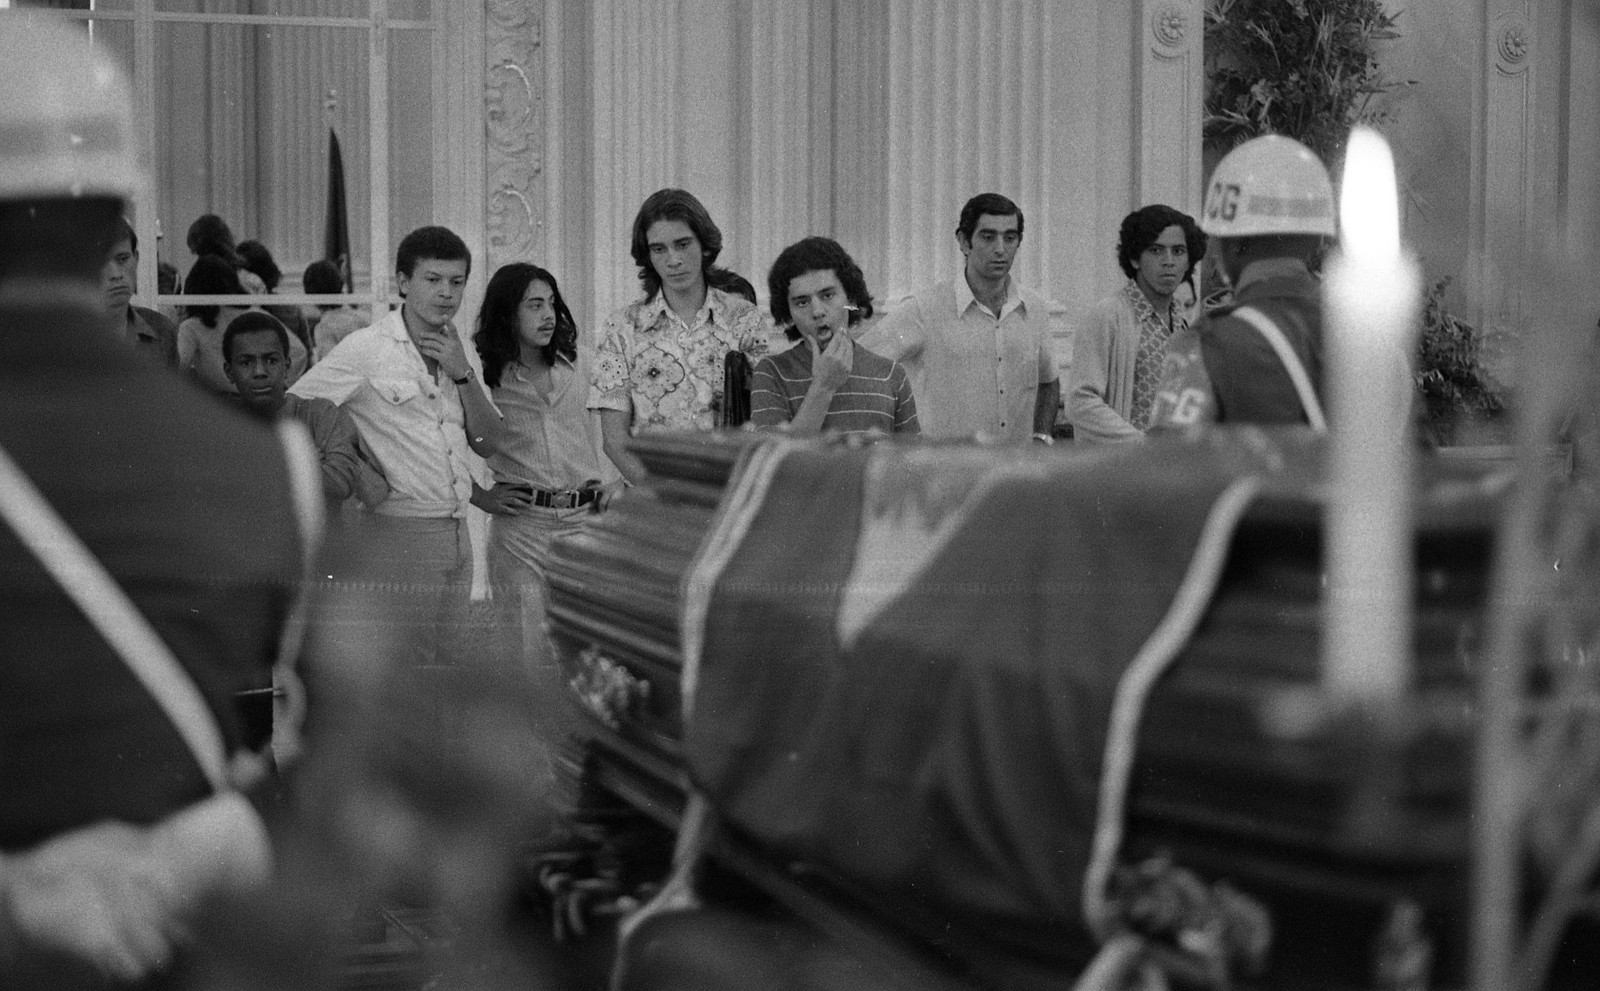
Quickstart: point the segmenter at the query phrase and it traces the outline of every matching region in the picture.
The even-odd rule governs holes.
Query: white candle
[[[1327,395],[1329,400],[1329,501],[1325,516],[1327,587],[1324,646],[1324,685],[1336,701],[1386,703],[1398,700],[1409,687],[1412,648],[1414,444],[1410,408],[1413,389],[1410,371],[1421,305],[1419,265],[1401,248],[1395,175],[1389,146],[1375,131],[1357,127],[1349,142],[1340,197],[1341,248],[1327,265],[1324,285]]]

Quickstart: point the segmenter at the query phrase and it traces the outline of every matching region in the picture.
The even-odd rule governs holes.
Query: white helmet
[[[82,27],[40,14],[0,11],[0,110],[0,200],[97,196],[110,196],[130,200],[138,198],[142,181],[133,134],[130,89],[118,65],[89,41]]]
[[[1248,140],[1228,153],[1217,166],[1209,184],[1200,225],[1207,234],[1219,237],[1245,237],[1257,235],[1294,234],[1336,235],[1336,204],[1327,170],[1314,153],[1301,143],[1280,135],[1268,135]]]

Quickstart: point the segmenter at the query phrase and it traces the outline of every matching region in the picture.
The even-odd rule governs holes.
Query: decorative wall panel
[[[1162,202],[1199,217],[1201,205],[1201,116],[1195,110],[1203,101],[1203,8],[1201,0],[1143,0],[1144,30],[1137,84],[1139,115],[1139,151],[1134,160],[1139,172],[1140,205]]]
[[[543,153],[545,103],[543,97],[543,44],[541,11],[520,0],[490,0],[487,6],[486,37],[487,163],[489,192],[487,222],[489,272],[510,261],[543,262],[546,251],[544,222],[545,176]]]
[[[1527,268],[1532,207],[1531,180],[1535,86],[1533,25],[1527,0],[1486,0],[1485,58],[1481,166],[1474,187],[1482,197],[1476,209],[1476,288],[1483,305],[1484,346],[1492,366],[1509,371],[1515,366],[1510,353],[1524,326],[1523,283]]]

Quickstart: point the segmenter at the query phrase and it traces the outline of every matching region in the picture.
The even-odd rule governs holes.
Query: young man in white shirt
[[[504,494],[492,490],[484,459],[499,449],[502,421],[481,380],[481,366],[475,349],[466,346],[453,322],[470,272],[471,256],[463,240],[444,227],[430,226],[408,233],[397,249],[396,274],[404,305],[342,341],[289,389],[297,397],[328,399],[349,412],[390,486],[389,497],[360,519],[355,538],[359,541],[359,577],[373,582],[373,619],[400,628],[392,642],[406,645],[417,665],[435,664],[442,647],[461,643],[471,589],[485,577],[486,519],[472,507],[489,510]]]
[[[962,277],[921,290],[858,338],[861,346],[904,365],[910,373],[924,437],[973,437],[1018,442],[1033,438],[1049,442],[1059,394],[1059,374],[1049,327],[1048,306],[1040,296],[1017,285],[1010,272],[1022,243],[1024,218],[1016,203],[998,193],[983,193],[968,200],[959,217],[956,238],[965,261]]]

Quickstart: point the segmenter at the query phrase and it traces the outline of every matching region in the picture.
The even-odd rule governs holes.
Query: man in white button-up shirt
[[[858,338],[864,348],[905,365],[910,375],[924,437],[980,437],[1025,442],[1030,436],[1049,442],[1059,394],[1059,375],[1050,334],[1048,304],[1036,294],[1019,287],[1009,273],[1022,243],[1023,214],[1014,202],[998,193],[985,193],[971,198],[961,211],[955,237],[966,260],[962,277],[921,290]]]
[[[440,646],[460,644],[476,562],[483,559],[485,520],[470,507],[488,509],[495,498],[483,459],[499,449],[502,421],[481,381],[481,366],[475,349],[465,346],[453,323],[470,270],[470,251],[458,236],[443,227],[423,227],[406,236],[397,250],[397,285],[404,305],[344,339],[290,389],[296,396],[329,399],[349,412],[389,483],[392,494],[362,519],[358,534],[361,577],[373,583],[375,617],[398,628],[392,642],[406,645],[417,664],[435,664]]]

